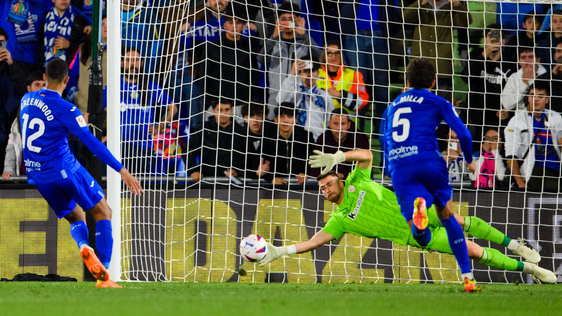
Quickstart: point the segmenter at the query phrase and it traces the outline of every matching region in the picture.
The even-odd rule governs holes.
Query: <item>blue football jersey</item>
[[[63,99],[57,91],[45,89],[25,94],[21,101],[20,123],[23,148],[23,156],[28,178],[28,184],[43,184],[52,183],[66,178],[81,166],[69,149],[67,136],[69,131],[75,136],[89,132],[86,121],[77,107]]]
[[[390,104],[385,113],[384,132],[385,154],[391,172],[396,165],[411,163],[416,160],[441,158],[437,142],[436,130],[443,119],[457,134],[465,157],[471,157],[472,141],[470,134],[458,116],[451,103],[425,89],[411,89],[400,95]]]

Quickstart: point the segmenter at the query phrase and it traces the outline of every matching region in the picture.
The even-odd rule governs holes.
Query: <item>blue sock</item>
[[[414,238],[422,248],[428,245],[431,240],[431,232],[428,225],[425,230],[419,230],[413,223],[411,226],[411,230]]]
[[[468,255],[466,243],[463,231],[461,227],[456,220],[454,216],[452,216],[448,219],[439,219],[446,230],[450,247],[460,267],[462,274],[471,273],[470,259]]]
[[[77,244],[79,248],[84,244],[89,245],[88,237],[89,235],[88,229],[86,223],[83,221],[76,221],[78,222],[71,223],[70,226],[70,234]]]
[[[99,254],[99,258],[102,264],[108,269],[111,260],[113,244],[112,231],[112,226],[110,220],[101,220],[96,223],[96,232],[95,236],[97,249]]]

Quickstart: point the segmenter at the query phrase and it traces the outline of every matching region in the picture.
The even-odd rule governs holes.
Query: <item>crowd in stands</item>
[[[437,72],[436,92],[452,102],[472,133],[479,170],[473,174],[466,172],[455,132],[444,131],[443,155],[448,164],[452,181],[471,180],[476,188],[511,187],[560,192],[560,147],[562,140],[562,5],[516,6],[520,16],[515,26],[508,27],[500,13],[490,25],[471,27],[474,20],[468,0],[343,0],[337,1],[297,0],[252,0],[244,1],[212,0],[121,0],[122,23],[120,105],[104,103],[104,107],[119,106],[121,113],[122,156],[128,169],[137,174],[185,172],[187,178],[196,182],[212,177],[227,177],[237,181],[258,180],[285,186],[291,179],[300,184],[320,172],[306,165],[307,158],[314,149],[329,152],[376,147],[380,117],[397,93],[391,86],[403,84],[403,77],[395,78],[408,61],[422,56],[430,59]],[[0,149],[0,158],[5,162],[3,178],[26,173],[18,151],[22,146],[18,128],[19,99],[27,92],[44,87],[42,75],[45,63],[55,58],[64,59],[70,67],[70,80],[63,98],[75,104],[87,118],[88,91],[91,56],[92,8],[90,0],[10,0],[0,2]],[[103,85],[107,84],[107,18],[103,16],[101,26]],[[336,170],[344,179],[352,168],[346,163],[336,166]],[[393,39],[406,39],[407,46],[397,46],[403,51],[396,54]],[[458,84],[466,84],[466,93],[459,102]],[[175,158],[166,168],[154,168],[164,160]]]

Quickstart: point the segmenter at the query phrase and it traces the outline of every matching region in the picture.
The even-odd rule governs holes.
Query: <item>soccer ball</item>
[[[265,239],[258,235],[252,234],[243,239],[240,244],[240,253],[242,257],[246,260],[250,262],[256,262],[262,260],[266,255],[268,250],[267,247],[267,243]]]

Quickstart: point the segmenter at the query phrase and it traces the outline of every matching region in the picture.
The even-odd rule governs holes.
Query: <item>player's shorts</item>
[[[407,221],[412,219],[415,198],[421,197],[425,199],[428,208],[434,203],[440,207],[444,207],[452,197],[452,188],[449,182],[447,166],[444,159],[435,160],[434,158],[429,160],[424,160],[411,164],[396,166],[393,170],[391,175],[394,190],[403,215]]]
[[[45,199],[56,214],[59,219],[64,217],[70,213],[76,208],[76,204],[80,205],[83,210],[90,210],[105,197],[102,188],[94,179],[84,167],[81,166],[76,172],[70,175],[65,179],[53,183],[45,184],[38,184],[37,189]]]

